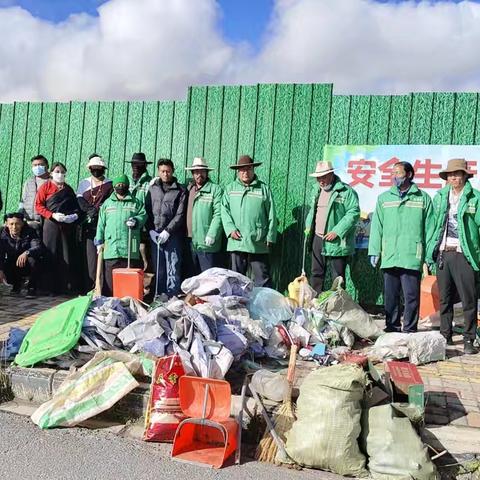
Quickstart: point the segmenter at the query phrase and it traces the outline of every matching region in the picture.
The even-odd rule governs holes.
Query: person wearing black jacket
[[[34,298],[36,294],[38,271],[38,264],[42,251],[41,242],[36,231],[27,225],[24,219],[24,214],[15,212],[5,215],[5,221],[6,225],[0,230],[0,282],[12,284],[11,294],[21,294],[22,282],[23,278],[28,278],[27,294],[25,298]]]
[[[169,297],[177,295],[180,291],[182,260],[182,247],[185,236],[187,200],[187,195],[185,187],[179,183],[173,175],[174,171],[174,166],[172,161],[168,159],[160,159],[157,164],[158,170],[158,176],[150,186],[145,199],[145,206],[147,214],[147,227],[151,240],[152,261],[156,276],[155,296],[162,293]]]
[[[79,206],[81,210],[85,215],[85,219],[82,225],[82,249],[85,256],[84,267],[86,263],[85,276],[85,291],[91,291],[95,286],[97,259],[97,249],[94,243],[97,227],[99,212],[100,207],[111,194],[113,190],[112,181],[105,177],[107,167],[103,159],[98,154],[94,153],[89,156],[87,167],[92,175],[80,182],[77,191],[77,197]]]

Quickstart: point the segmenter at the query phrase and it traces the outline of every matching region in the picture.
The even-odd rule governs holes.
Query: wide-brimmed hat
[[[449,160],[445,169],[439,172],[439,176],[444,180],[447,180],[447,174],[457,171],[463,171],[467,174],[467,178],[473,177],[473,175],[467,168],[467,161],[463,158],[455,158]]]
[[[233,165],[230,166],[231,169],[238,169],[246,166],[250,166],[254,167],[258,166],[262,164],[261,162],[254,162],[252,158],[248,155],[242,155],[244,156],[240,156],[237,162],[237,164]]]
[[[133,160],[125,162],[128,163],[147,164],[151,164],[152,162],[146,160],[146,157],[144,153],[142,152],[137,152],[139,153],[135,153],[132,155],[132,159]]]
[[[308,175],[311,177],[316,177],[316,178],[324,176],[332,172],[334,172],[335,168],[334,170],[332,163],[329,161],[318,161],[316,165],[315,172],[314,172]]]
[[[103,159],[99,156],[95,156],[91,158],[90,158],[87,164],[87,168],[96,167],[107,169],[107,167]]]
[[[189,171],[198,170],[206,170],[210,171],[214,169],[210,167],[209,167],[206,161],[203,157],[195,157],[193,160],[192,165],[189,167],[185,167],[185,170]]]

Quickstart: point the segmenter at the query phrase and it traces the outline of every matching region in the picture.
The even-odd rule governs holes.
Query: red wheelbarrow
[[[178,425],[173,444],[171,457],[175,460],[217,468],[221,468],[232,455],[237,452],[235,463],[239,462],[241,443],[241,414],[243,410],[244,393],[245,389],[242,389],[242,408],[238,420],[230,417],[231,407],[231,387],[227,381],[214,379],[189,376],[182,376],[179,381],[179,395],[181,411],[188,417]],[[210,371],[210,358],[208,371]]]

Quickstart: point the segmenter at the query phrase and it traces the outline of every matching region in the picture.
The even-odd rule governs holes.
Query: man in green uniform
[[[354,246],[355,228],[360,214],[358,195],[350,186],[343,182],[335,174],[331,162],[321,161],[316,164],[316,171],[309,176],[316,178],[318,183],[313,192],[310,205],[310,210],[306,220],[306,228],[305,233],[311,241],[312,259],[312,267],[311,286],[318,294],[322,291],[325,275],[326,259],[330,261],[333,277],[342,276],[345,280],[345,272],[348,258],[354,253]]]
[[[237,179],[225,187],[222,204],[222,220],[225,233],[228,238],[227,251],[231,253],[232,270],[245,275],[249,267],[251,268],[256,286],[271,286],[268,255],[270,249],[276,240],[277,232],[277,222],[273,197],[270,188],[255,175],[254,168],[262,163],[255,162],[248,154],[240,157],[236,165],[229,167],[237,171]]]
[[[428,246],[427,259],[431,262],[436,262],[436,272],[440,297],[440,332],[446,339],[448,345],[453,345],[452,334],[453,308],[455,301],[455,291],[459,294],[462,304],[464,316],[464,354],[471,354],[478,353],[473,344],[476,336],[478,287],[477,283],[480,266],[480,192],[472,187],[468,179],[474,176],[468,171],[465,159],[453,159],[448,162],[447,168],[439,173],[440,177],[447,181],[447,185],[436,194],[433,201],[433,207],[435,218],[433,239]]]
[[[150,182],[152,181],[152,177],[147,170],[147,165],[151,164],[152,162],[146,160],[145,154],[141,152],[137,153],[134,153],[130,162],[126,162],[131,164],[132,174],[130,184],[130,192],[133,198],[137,198],[143,202],[144,202],[146,194],[148,190]]]
[[[141,268],[139,248],[140,242],[140,232],[146,220],[146,213],[144,203],[129,193],[129,181],[127,175],[121,175],[113,180],[114,191],[108,199],[100,207],[96,236],[94,242],[99,252],[102,248],[104,252],[104,275],[105,279],[103,293],[107,296],[112,296],[113,290],[113,283],[112,272],[114,268],[127,268],[128,248],[128,229],[132,228],[131,261],[131,267]]]
[[[420,296],[420,286],[422,270],[425,259],[426,246],[432,238],[434,221],[431,197],[425,192],[419,189],[413,181],[415,171],[409,162],[397,162],[393,168],[393,187],[378,197],[371,227],[368,252],[372,266],[375,268],[379,262],[384,275],[384,298],[386,318],[386,332],[397,332],[401,330],[401,315],[400,294],[402,290],[404,299],[403,332],[409,333],[417,331]]]
[[[130,192],[133,198],[137,198],[144,204],[149,187],[152,181],[152,177],[147,170],[147,165],[152,164],[152,162],[146,160],[146,156],[143,152],[133,153],[132,160],[129,162],[131,165],[132,174],[130,182]],[[143,267],[146,271],[149,265],[150,251],[147,231],[144,228],[141,233],[140,248],[140,254],[143,261]],[[150,264],[150,271],[153,268]]]
[[[223,233],[221,217],[221,208],[223,189],[209,178],[209,171],[213,170],[208,165],[204,158],[197,157],[193,159],[192,166],[185,168],[192,173],[192,181],[187,188],[188,192],[187,212],[186,217],[187,231],[192,259],[192,274],[196,275],[212,267],[220,266],[220,251],[222,247],[222,241]]]

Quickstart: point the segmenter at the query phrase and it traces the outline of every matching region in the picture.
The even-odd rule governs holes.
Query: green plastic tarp
[[[72,349],[77,343],[80,337],[83,321],[92,300],[92,294],[86,296],[82,296],[65,302],[42,313],[35,322],[28,332],[23,341],[19,352],[15,358],[14,363],[23,367],[27,367],[32,366],[40,362],[57,356],[65,353]]]

